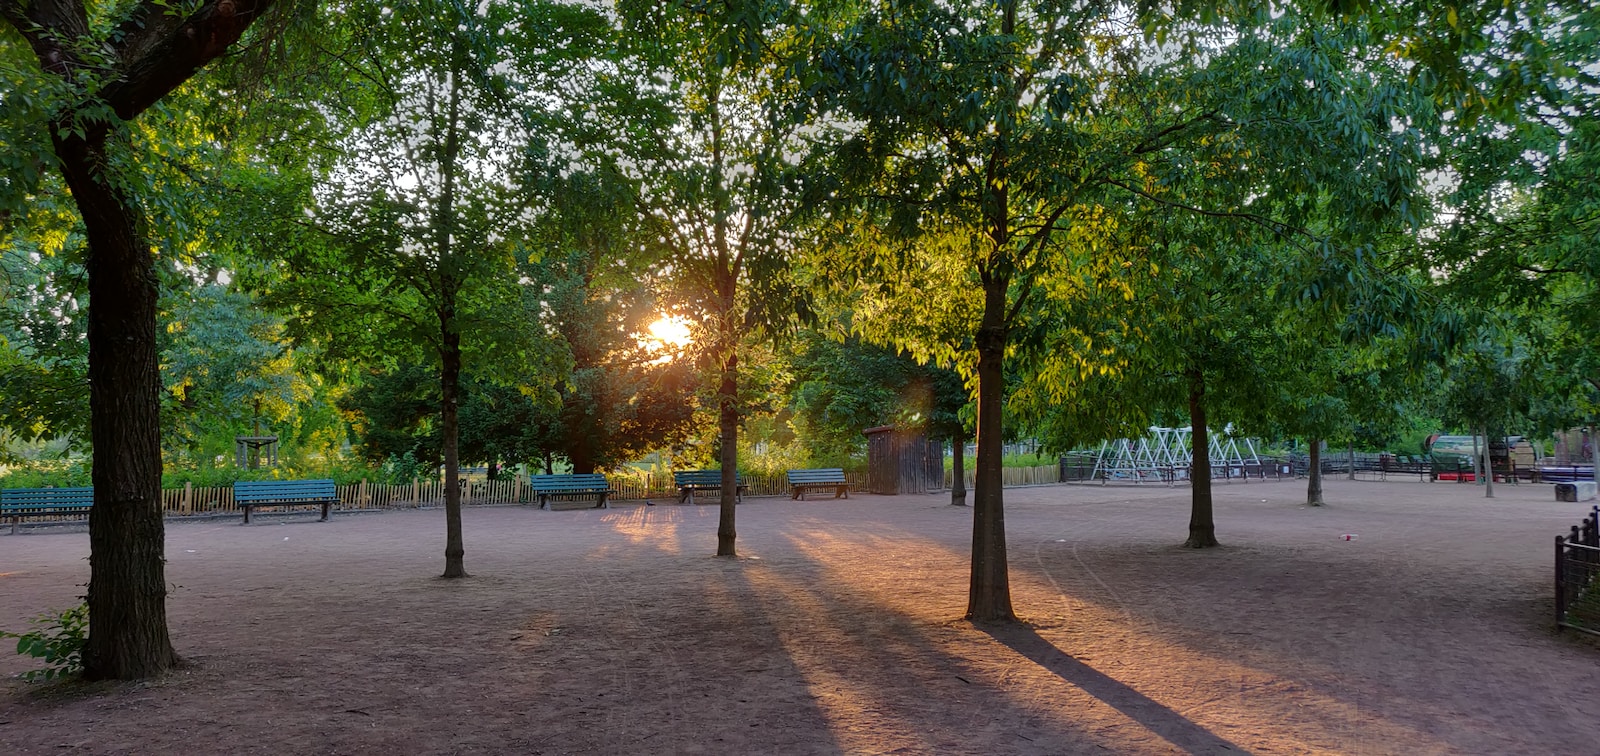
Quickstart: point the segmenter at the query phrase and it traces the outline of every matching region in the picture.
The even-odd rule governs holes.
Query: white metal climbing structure
[[[1104,481],[1169,482],[1186,479],[1193,461],[1191,442],[1191,428],[1166,428],[1153,426],[1146,437],[1103,442],[1097,457],[1093,478]],[[1253,439],[1233,437],[1230,424],[1220,432],[1209,433],[1208,445],[1212,477],[1242,477],[1248,466],[1259,470],[1261,464]]]

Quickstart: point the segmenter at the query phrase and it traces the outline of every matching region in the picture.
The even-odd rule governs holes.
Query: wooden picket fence
[[[1002,487],[1010,487],[1055,484],[1061,482],[1061,472],[1058,465],[1049,465],[1022,467],[1007,467],[1002,469]],[[975,471],[969,464],[963,469],[965,486],[969,491],[975,488]],[[954,470],[945,470],[944,485],[947,489],[954,484]]]

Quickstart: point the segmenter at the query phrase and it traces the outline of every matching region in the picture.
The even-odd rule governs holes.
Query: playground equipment
[[[1190,427],[1168,428],[1151,426],[1146,437],[1103,442],[1097,458],[1093,478],[1108,481],[1169,482],[1187,479],[1193,462]],[[1261,470],[1261,462],[1253,439],[1233,437],[1230,424],[1220,433],[1210,434],[1208,446],[1212,478],[1242,477],[1247,467]]]

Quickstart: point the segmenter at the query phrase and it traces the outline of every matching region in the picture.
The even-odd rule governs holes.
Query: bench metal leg
[[[247,526],[250,522],[250,514],[251,508],[249,505],[245,505],[242,507],[243,511],[243,520],[242,524]]]
[[[322,502],[322,515],[320,521],[325,522],[330,519],[331,502]]]
[[[548,494],[539,494],[539,505],[542,510],[549,510],[549,498]]]
[[[607,493],[603,493],[599,495],[597,508],[606,509],[608,508],[607,497]]]

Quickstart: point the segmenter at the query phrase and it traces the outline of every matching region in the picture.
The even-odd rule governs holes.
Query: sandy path
[[[522,508],[477,508],[466,513],[469,581],[441,582],[443,516],[438,510],[346,515],[322,525],[303,514],[244,528],[232,522],[172,523],[167,532],[174,642],[193,667],[159,681],[41,697],[12,682],[0,691],[0,753],[975,753],[1600,753],[1600,649],[1550,632],[1549,542],[1589,506],[1555,503],[1548,486],[1501,487],[1491,502],[1466,485],[1329,481],[1329,508],[1302,507],[1303,482],[1219,486],[1219,550],[1180,550],[1187,520],[1186,489],[1065,486],[1007,490],[1014,602],[1031,626],[985,630],[963,622],[970,512],[947,506],[945,497],[860,497],[847,501],[750,500],[740,511],[741,560],[714,560],[715,507],[677,506],[553,512]],[[0,537],[0,627],[17,630],[36,612],[70,605],[87,575],[87,534],[71,528]],[[27,670],[32,660],[0,655],[0,675]]]

